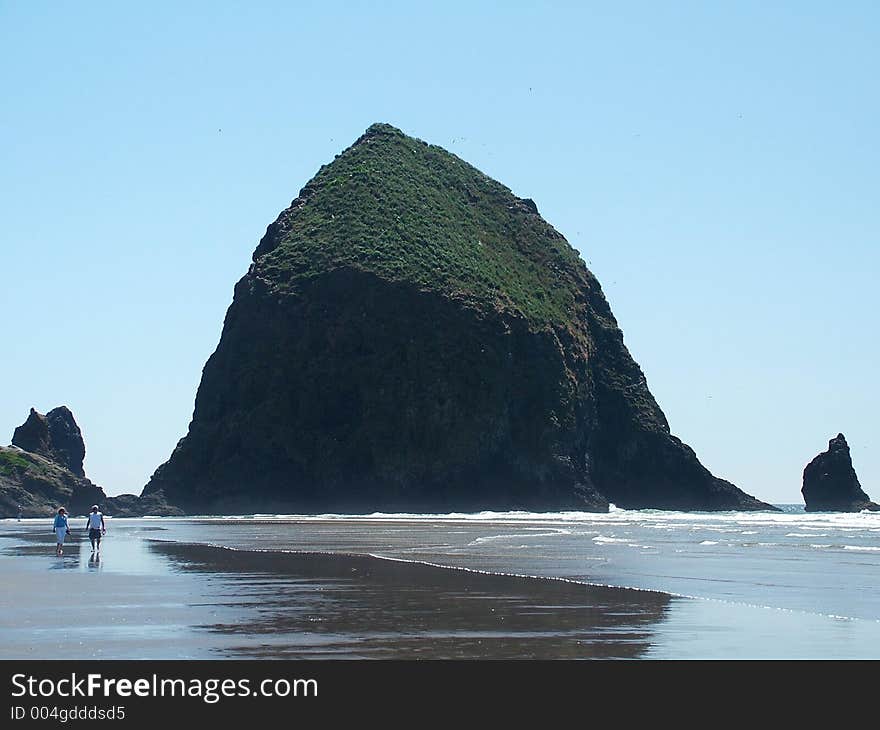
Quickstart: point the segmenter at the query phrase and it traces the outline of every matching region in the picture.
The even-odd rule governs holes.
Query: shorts
[[[54,529],[57,537],[57,544],[63,544],[67,533],[67,527],[59,527]]]
[[[91,528],[90,527],[88,536],[90,541],[93,540],[100,540],[101,536],[101,529]]]

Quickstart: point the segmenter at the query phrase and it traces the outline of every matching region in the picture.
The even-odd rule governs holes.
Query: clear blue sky
[[[802,467],[840,430],[848,436],[862,485],[880,499],[878,336],[880,249],[880,88],[880,11],[875,3],[744,2],[730,3],[442,2],[427,10],[418,3],[324,2],[184,3],[48,2],[0,0],[0,301],[4,325],[0,355],[0,440],[5,443],[32,406],[43,412],[62,403],[72,407],[87,440],[86,473],[110,493],[138,492],[186,431],[202,366],[216,345],[233,289],[266,227],[313,174],[373,122],[382,120],[449,149],[538,204],[540,211],[579,251],[600,279],[633,353],[672,426],[711,470],[765,500],[799,503]]]

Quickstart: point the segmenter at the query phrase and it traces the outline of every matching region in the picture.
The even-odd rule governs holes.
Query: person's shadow
[[[90,555],[88,562],[88,566],[90,571],[100,570],[101,566],[100,553],[95,552]]]

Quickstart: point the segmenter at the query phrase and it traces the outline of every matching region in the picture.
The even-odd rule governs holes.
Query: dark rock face
[[[630,353],[597,281],[563,237],[539,216],[536,207],[444,150],[409,137],[387,125],[376,125],[320,172],[267,230],[248,273],[236,286],[219,345],[205,366],[190,427],[167,463],[160,466],[143,492],[189,511],[244,512],[279,510],[314,512],[607,509],[609,500],[622,507],[708,510],[773,509],[704,469],[691,449],[675,438]]]
[[[804,469],[802,493],[805,501],[805,508],[807,512],[820,511],[856,512],[863,510],[880,510],[880,505],[874,503],[862,489],[852,464],[850,450],[843,433],[830,440],[828,450],[817,455]]]
[[[26,451],[42,455],[66,468],[79,477],[84,477],[83,462],[85,454],[85,447],[81,432],[70,410],[65,406],[60,406],[43,415],[32,408],[26,422],[14,430],[12,444]]]
[[[76,475],[84,477],[83,463],[85,455],[85,446],[81,432],[70,410],[65,406],[61,406],[50,411],[46,415],[49,427],[49,435],[56,462],[66,466]]]
[[[11,444],[23,450],[32,453],[48,456],[51,452],[51,443],[47,418],[35,410],[31,408],[29,416],[23,424],[15,429]]]
[[[169,505],[159,496],[142,497],[132,494],[122,494],[112,497],[106,497],[100,504],[104,514],[114,517],[166,516],[178,516],[184,514],[179,508]]]

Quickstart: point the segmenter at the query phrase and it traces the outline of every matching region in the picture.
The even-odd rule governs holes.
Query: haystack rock
[[[376,124],[315,176],[269,228],[256,249],[249,272],[237,283],[218,347],[205,366],[188,433],[144,488],[144,496],[161,497],[189,512],[289,511],[320,512],[527,510],[607,510],[609,501],[623,507],[697,510],[774,509],[707,471],[688,446],[673,436],[624,340],[599,284],[574,249],[540,216],[533,200],[523,199],[449,152],[406,135],[388,124]]]
[[[839,434],[830,440],[828,450],[817,455],[804,469],[802,490],[806,512],[821,511],[858,512],[864,510],[879,511],[880,506],[872,501],[862,489],[852,463],[850,449],[843,434]]]

